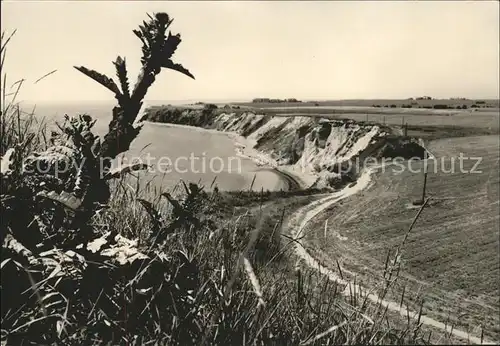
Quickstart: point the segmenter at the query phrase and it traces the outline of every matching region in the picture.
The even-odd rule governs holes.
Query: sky
[[[499,1],[396,1],[392,2],[372,1],[361,2],[347,1],[299,2],[277,1],[250,2],[224,1],[191,2],[103,1],[18,1],[1,1],[1,25],[6,34],[18,29],[8,46],[5,67],[9,85],[20,78],[25,79],[20,99],[39,102],[98,101],[112,100],[112,93],[76,70],[71,66],[80,65],[111,75],[115,72],[111,62],[119,55],[126,58],[130,71],[129,78],[134,81],[140,69],[140,41],[132,32],[148,13],[163,11],[173,17],[172,32],[181,34],[182,41],[174,56],[174,61],[183,64],[195,75],[196,81],[172,70],[163,71],[146,98],[152,100],[247,100],[258,97],[306,99],[310,100],[406,98],[427,95],[437,98],[459,97],[476,98],[499,98]],[[57,72],[36,84],[38,78],[56,68]]]

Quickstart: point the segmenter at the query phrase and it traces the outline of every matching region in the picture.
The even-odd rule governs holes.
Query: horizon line
[[[151,99],[149,100],[145,99],[144,102],[169,102],[176,103],[180,102],[227,103],[250,103],[255,99],[260,99],[264,98],[273,99],[282,99],[293,98],[293,97],[282,98],[276,97],[253,97],[255,98],[241,99],[226,99],[220,98],[208,99],[204,98],[188,99]],[[416,96],[416,97],[398,98],[344,98],[340,99],[310,98],[295,98],[300,102],[332,102],[355,101],[400,101],[417,100],[417,97],[425,97],[426,96]],[[23,103],[21,102],[30,103],[51,103],[55,104],[60,103],[116,103],[116,99],[103,100],[105,99],[89,99],[49,100],[44,100],[42,99],[34,100],[25,99],[18,102]],[[472,98],[464,97],[456,97],[440,98],[442,97],[435,98],[433,97],[429,100],[453,100],[460,101],[458,100],[470,101],[475,100],[496,101],[500,101],[500,97],[496,98],[488,97],[476,97]]]

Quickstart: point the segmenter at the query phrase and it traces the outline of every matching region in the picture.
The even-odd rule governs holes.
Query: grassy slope
[[[499,306],[498,302],[499,254],[498,228],[499,224],[499,162],[498,136],[451,138],[431,142],[429,149],[437,157],[457,156],[461,151],[466,156],[482,156],[483,160],[478,169],[483,170],[482,174],[465,174],[458,172],[460,163],[456,162],[457,173],[433,173],[434,165],[429,165],[427,192],[433,199],[421,216],[409,237],[403,255],[405,280],[400,280],[400,287],[393,294],[402,295],[402,286],[407,285],[406,297],[416,304],[424,296],[426,301],[425,311],[445,321],[451,313],[450,319],[459,325],[474,327],[481,325],[485,327],[485,334],[495,339],[499,338],[498,320]],[[390,168],[384,173],[377,174],[375,185],[367,191],[353,197],[329,211],[317,222],[312,240],[327,258],[337,258],[348,269],[361,275],[362,279],[373,283],[380,281],[387,253],[401,242],[417,210],[406,207],[421,196],[422,173],[405,172],[396,176]],[[328,217],[328,238],[323,237],[323,224]],[[464,169],[471,168],[475,161],[464,162]],[[451,161],[445,160],[445,169],[449,169]]]

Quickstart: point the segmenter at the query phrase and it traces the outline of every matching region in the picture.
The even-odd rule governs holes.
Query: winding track
[[[371,175],[377,168],[373,168],[365,171],[359,178],[356,185],[349,186],[341,190],[301,208],[295,213],[295,217],[290,220],[289,227],[292,231],[292,235],[297,241],[295,248],[296,255],[304,261],[311,268],[316,269],[330,280],[347,286],[343,293],[348,296],[351,291],[358,292],[368,292],[365,288],[342,279],[333,271],[328,268],[321,265],[301,244],[304,240],[300,239],[304,232],[304,230],[310,221],[319,214],[339,201],[357,193],[369,187],[371,182]],[[420,316],[420,323],[434,327],[474,344],[496,344],[498,343],[483,339],[481,343],[481,339],[461,330],[455,329],[451,326],[426,316]],[[386,300],[374,293],[368,293],[367,298],[374,303],[379,303],[390,311],[398,313],[405,318],[409,316],[415,320],[418,320],[418,312],[411,311],[403,307],[398,303]],[[299,220],[301,222],[297,228],[296,225]]]

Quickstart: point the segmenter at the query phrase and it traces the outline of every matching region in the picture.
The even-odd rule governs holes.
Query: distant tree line
[[[406,104],[398,105],[394,104],[378,105],[373,104],[372,107],[383,108],[412,108],[435,109],[459,109],[478,108],[490,108],[495,106],[485,104],[487,101],[476,101],[473,105],[467,106],[466,104],[460,105],[437,104],[431,105],[420,105],[416,102],[412,102],[411,104]],[[413,100],[412,98],[407,100]]]
[[[403,108],[414,108],[435,109],[466,109],[469,107],[466,105],[455,105],[457,106],[451,105],[442,104],[430,105],[421,105],[423,106],[412,104],[403,104],[398,107]],[[395,104],[390,104],[392,105],[372,105],[372,107],[383,108],[396,108],[399,106]],[[472,105],[471,108],[478,108],[480,107],[476,105]]]
[[[261,98],[260,98],[256,98],[252,100],[252,103],[298,103],[303,102],[294,98],[282,99]]]

